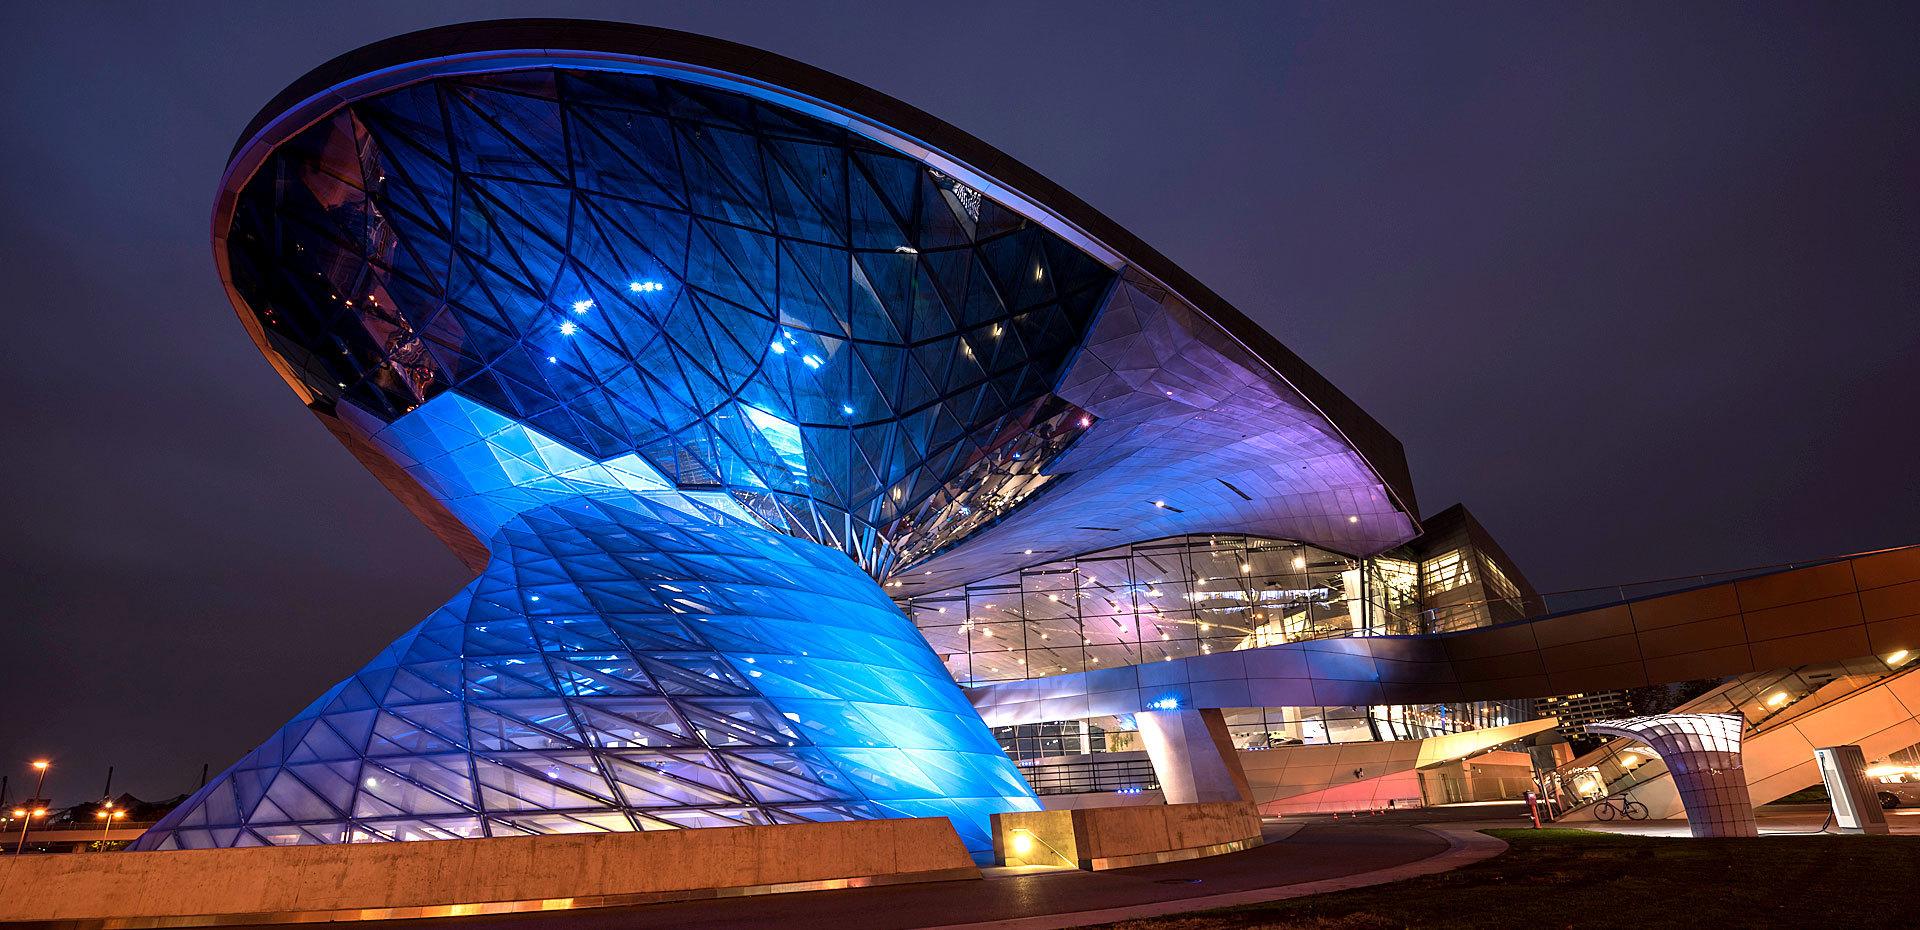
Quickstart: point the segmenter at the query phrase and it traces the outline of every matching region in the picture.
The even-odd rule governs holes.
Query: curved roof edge
[[[430,75],[393,75],[459,59],[492,63],[453,71],[505,70],[547,64],[568,64],[557,56],[644,59],[738,79],[765,92],[781,92],[894,136],[880,142],[907,141],[961,170],[957,176],[1000,198],[1011,198],[1009,206],[1096,253],[1107,252],[1162,283],[1215,322],[1315,406],[1375,471],[1401,508],[1417,524],[1419,512],[1403,446],[1392,433],[1280,341],[1178,265],[1066,189],[980,139],[903,101],[816,67],[749,46],[697,34],[634,24],[572,19],[510,19],[441,26],[392,37],[349,51],[311,70],[279,93],[254,117],[232,149],[215,214],[216,251],[236,193],[269,148],[352,100]],[[380,77],[380,86],[345,89]],[[226,278],[224,255],[215,255]]]

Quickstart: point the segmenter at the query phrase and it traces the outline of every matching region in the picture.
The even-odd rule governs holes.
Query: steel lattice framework
[[[1090,257],[962,184],[847,130],[736,94],[645,76],[542,69],[428,82],[354,104],[281,146],[242,196],[228,241],[236,286],[257,313],[268,343],[317,398],[395,420],[447,390],[462,393],[596,458],[635,453],[681,487],[723,490],[764,525],[845,549],[879,575],[892,562],[892,542],[917,557],[950,542],[1041,483],[1029,480],[1080,428],[1080,414],[1048,393],[1116,275]]]
[[[898,816],[952,816],[971,847],[990,842],[976,811],[1031,808],[1030,792],[911,625],[867,577],[837,551],[724,520],[717,522],[638,497],[571,500],[518,513],[489,540],[496,558],[478,579],[353,676],[339,684],[139,841],[143,849],[351,842],[762,824]]]

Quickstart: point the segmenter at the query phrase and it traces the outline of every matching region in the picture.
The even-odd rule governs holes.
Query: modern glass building
[[[890,589],[960,683],[971,684],[1040,677],[1312,640],[1362,636],[1407,636],[1465,630],[1517,619],[1539,610],[1540,597],[1464,508],[1456,506],[1424,521],[1428,531],[1416,540],[1368,557],[1347,555],[1304,542],[1228,533],[1194,534],[1136,543],[1043,562],[961,586],[917,594],[929,586],[910,576],[892,582]]]
[[[214,223],[215,261],[242,323],[302,403],[477,574],[469,585],[397,639],[140,839],[150,849],[383,841],[918,816],[948,816],[977,854],[988,850],[986,816],[1037,801],[960,686],[1339,637],[1429,632],[1488,623],[1533,595],[1509,563],[1472,544],[1469,516],[1449,549],[1426,544],[1400,444],[1316,372],[1198,282],[1089,206],[986,144],[905,104],[805,65],[725,42],[645,27],[566,21],[513,21],[436,29],[375,44],[321,66],[275,98],[244,132],[224,175]]]
[[[957,680],[967,685],[1002,683],[1181,660],[1305,641],[1426,635],[1486,627],[1539,613],[1542,600],[1490,536],[1463,507],[1455,506],[1425,519],[1421,537],[1371,556],[1355,557],[1297,541],[1230,534],[1198,534],[1148,541],[1046,562],[958,588],[896,596]],[[1234,747],[1250,751],[1300,745],[1422,739],[1452,733],[1505,726],[1533,718],[1535,703],[1524,698],[1421,704],[1222,706],[1223,720]],[[1065,787],[1150,784],[1134,715],[1121,713],[997,727],[994,734],[1042,795],[1062,769],[1098,777],[1066,779]],[[912,578],[897,583],[896,590],[916,590]]]

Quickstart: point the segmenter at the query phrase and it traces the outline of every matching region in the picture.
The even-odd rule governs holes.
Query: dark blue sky
[[[191,788],[202,761],[221,769],[438,604],[465,579],[457,565],[300,406],[250,344],[215,280],[206,229],[216,180],[236,134],[279,88],[333,55],[403,31],[462,20],[540,14],[622,19],[712,34],[795,57],[908,100],[1022,159],[1131,228],[1273,331],[1403,439],[1427,511],[1464,499],[1545,591],[1920,543],[1920,319],[1920,7],[1912,4],[1066,4],[430,2],[263,3],[12,4],[0,19],[0,250],[9,338],[0,341],[0,415],[6,434],[0,505],[0,588],[7,646],[0,676],[0,770],[22,778],[31,755],[55,756],[54,795],[66,803],[92,796],[112,763],[118,787],[153,797]]]

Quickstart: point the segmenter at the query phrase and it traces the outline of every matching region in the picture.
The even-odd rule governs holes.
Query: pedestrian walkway
[[[1778,835],[1801,835],[1821,832],[1823,825],[1827,825],[1829,810],[1826,804],[1793,804],[1789,805],[1769,805],[1756,808],[1756,818],[1761,836]],[[1684,817],[1657,820],[1629,821],[1624,820],[1571,822],[1559,825],[1574,828],[1645,836],[1691,837],[1688,824]],[[1885,810],[1891,834],[1896,835],[1920,835],[1920,808]]]
[[[1045,930],[1275,900],[1391,881],[1454,868],[1498,854],[1506,845],[1485,835],[1447,825],[1427,828],[1414,823],[1269,823],[1263,832],[1267,844],[1239,853],[1175,863],[1101,872],[1021,869],[991,870],[986,880],[929,883],[541,913],[380,922],[372,930],[486,930],[508,926],[563,930],[622,930],[647,927],[714,928],[779,926],[783,930],[841,930],[853,926],[883,930],[936,927],[951,930]]]

